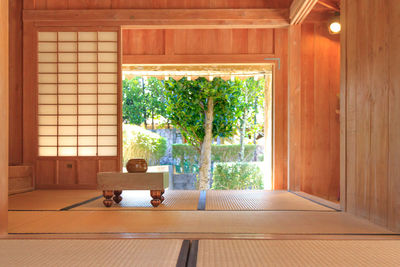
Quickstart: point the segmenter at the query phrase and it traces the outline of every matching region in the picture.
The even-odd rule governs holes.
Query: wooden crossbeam
[[[302,23],[311,11],[315,5],[318,1],[319,0],[294,0],[291,5],[290,8],[290,14],[289,16],[291,25],[294,25]]]
[[[24,10],[23,15],[23,21],[34,21],[38,26],[45,25],[51,26],[63,24],[73,26],[84,26],[99,25],[99,23],[104,26],[119,26],[121,25],[132,28],[172,28],[176,27],[183,28],[274,28],[288,27],[289,23],[289,9],[127,9],[123,10],[119,9],[105,9],[102,10]]]
[[[340,12],[340,9],[336,4],[329,0],[319,0],[318,3],[318,4],[330,9],[331,9],[337,12]]]

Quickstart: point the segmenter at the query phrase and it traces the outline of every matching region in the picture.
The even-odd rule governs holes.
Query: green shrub
[[[165,155],[167,148],[167,143],[166,139],[157,134],[135,125],[124,124],[123,127],[123,160],[125,165],[128,160],[132,158],[141,158],[146,160],[149,165],[155,165],[159,164],[160,159]]]
[[[198,151],[192,145],[186,144],[172,144],[172,155],[174,160],[179,162],[179,168],[178,172],[193,173],[198,169],[198,164],[200,155]],[[240,144],[234,145],[212,145],[212,153],[211,157],[213,162],[233,162],[239,160]],[[253,159],[254,153],[258,146],[251,144],[245,146],[245,154],[244,161],[250,161]]]
[[[233,145],[212,145],[212,161],[215,162],[234,162],[239,160],[240,144],[235,144]],[[244,157],[244,161],[252,161],[255,152],[257,148],[257,146],[253,144],[246,144],[245,147]]]
[[[172,153],[173,159],[176,161],[174,162],[179,161],[179,165],[177,166],[176,171],[179,173],[195,173],[198,169],[198,163],[200,155],[199,151],[191,145],[187,144],[173,144],[172,147]]]
[[[238,162],[236,163],[217,163],[214,168],[213,175],[213,182],[212,189],[219,190],[234,190],[257,189],[263,189],[263,173],[258,163],[242,162]]]

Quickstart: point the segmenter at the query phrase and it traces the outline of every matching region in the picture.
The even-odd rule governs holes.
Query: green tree
[[[164,93],[165,87],[164,82],[154,77],[149,77],[147,81],[146,87],[147,113],[152,122],[152,130],[156,129],[154,123],[155,119],[159,119],[162,117],[166,118],[166,103]]]
[[[147,120],[151,119],[152,130],[155,130],[155,120],[166,116],[166,103],[164,93],[165,87],[163,82],[154,77],[146,79],[142,77],[136,77],[129,80],[123,80],[123,119],[124,123],[139,125],[145,124],[144,125],[147,129]]]
[[[136,125],[140,125],[145,122],[146,118],[145,113],[146,115],[146,96],[142,88],[142,82],[140,77],[136,77],[129,80],[127,79],[123,80],[123,119],[124,123],[134,124]]]
[[[260,109],[263,105],[264,83],[264,79],[256,80],[253,76],[245,80],[235,79],[234,84],[235,87],[240,88],[239,104],[238,108],[242,110],[241,116],[239,120],[239,125],[238,125],[240,136],[240,142],[241,148],[239,154],[239,161],[244,161],[245,139],[248,134],[256,135],[258,131],[263,130],[257,122],[257,114]],[[261,126],[263,123],[261,121]]]
[[[165,82],[165,93],[167,101],[167,106],[166,110],[169,119],[174,126],[179,129],[187,141],[197,149],[200,154],[199,171],[199,189],[204,190],[209,188],[210,173],[211,165],[211,149],[212,139],[218,136],[223,137],[231,137],[235,132],[235,126],[242,113],[239,104],[240,88],[236,86],[230,81],[226,81],[220,78],[214,78],[211,82],[203,77],[193,80],[189,80],[185,77],[178,81],[171,78]]]

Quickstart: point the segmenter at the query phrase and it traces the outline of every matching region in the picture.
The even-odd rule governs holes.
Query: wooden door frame
[[[275,74],[277,69],[280,69],[280,59],[276,58],[266,59],[263,63],[259,63],[256,65],[267,66],[271,66],[270,73],[264,73],[264,78],[267,74],[271,74],[271,83],[270,88],[267,87],[267,80],[265,80],[265,84],[264,91],[265,95],[264,104],[267,104],[267,90],[269,89],[270,105],[269,107],[270,111],[270,119],[272,119],[271,128],[271,160],[270,164],[271,174],[271,190],[274,190],[275,168],[274,169],[275,157],[275,94]],[[254,65],[254,62],[245,62],[237,63],[239,62],[229,63],[223,63],[219,62],[219,63],[212,61],[208,63],[204,63],[204,58],[200,62],[192,61],[189,63],[177,63],[183,56],[174,58],[173,56],[167,59],[167,64],[161,64],[163,63],[155,64],[152,63],[147,65],[178,65],[177,66],[198,64],[205,65],[231,65],[231,64],[244,66],[247,65]],[[143,58],[140,58],[140,65],[146,65],[143,61]],[[226,61],[230,55],[220,55],[226,57]],[[265,135],[266,126],[265,125],[263,130]],[[194,58],[189,56],[189,61]],[[123,158],[123,154],[120,154],[121,158]],[[173,64],[168,63],[172,60]],[[123,63],[120,68],[123,69]],[[134,64],[128,64],[131,65],[136,65]],[[198,57],[199,59],[202,57]],[[121,117],[122,120],[122,114]]]
[[[0,134],[0,178],[0,236],[7,235],[8,221],[8,164],[9,152],[8,150],[9,138],[9,74],[9,16],[8,1],[0,1],[0,53],[2,57],[0,60],[0,103],[2,111],[0,113],[0,125],[1,129]]]

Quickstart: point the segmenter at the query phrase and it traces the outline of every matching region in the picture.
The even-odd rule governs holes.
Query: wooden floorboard
[[[390,231],[349,214],[340,212],[286,211],[175,211],[164,212],[144,211],[33,211],[29,212],[21,211],[9,212],[9,233],[140,233],[206,233],[215,234],[219,233],[272,234],[348,234],[391,233]]]

